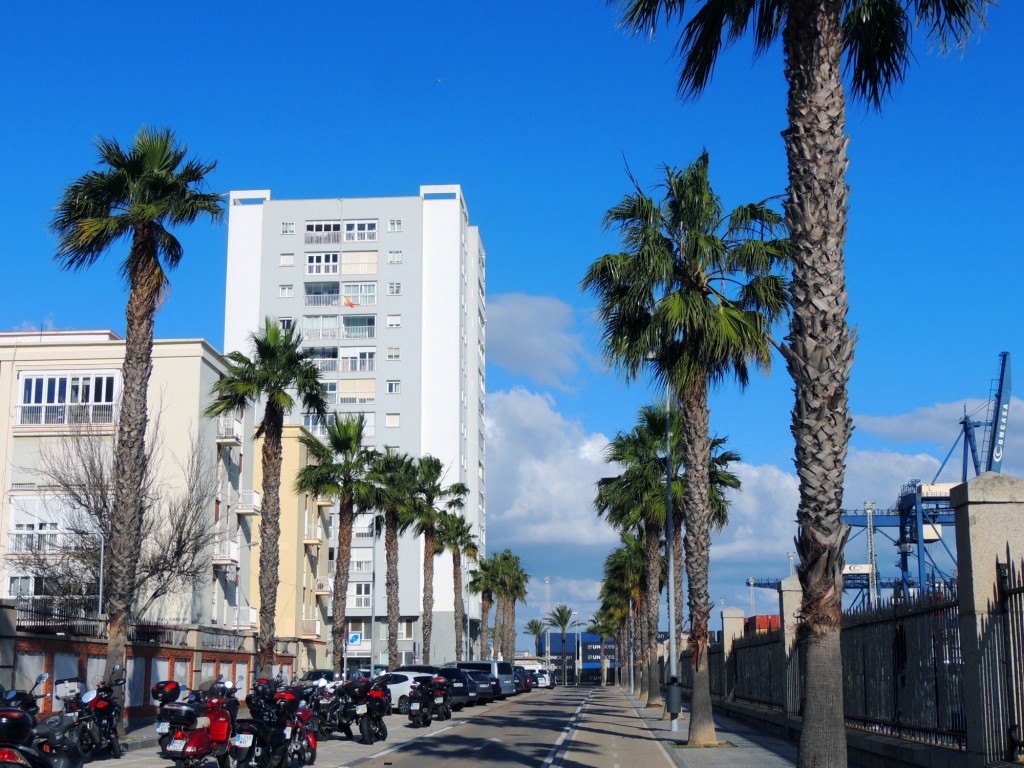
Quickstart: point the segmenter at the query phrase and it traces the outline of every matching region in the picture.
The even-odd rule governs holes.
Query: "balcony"
[[[336,244],[342,242],[341,233],[340,231],[311,232],[307,231],[304,238],[305,244]]]
[[[302,337],[304,342],[308,342],[326,340],[334,340],[339,339],[340,329],[336,327],[332,328],[304,328],[302,332]]]
[[[370,541],[374,538],[374,532],[371,526],[370,528],[360,528],[354,529],[353,535],[354,539]]]
[[[339,360],[336,358],[312,358],[311,361],[320,373],[328,372],[337,372],[339,369]]]
[[[113,403],[81,403],[74,404],[22,405],[17,407],[16,424],[22,426],[54,426],[92,424],[99,425],[113,425],[115,418]]]
[[[313,620],[303,619],[301,623],[301,637],[304,639],[319,639],[321,634],[321,620]]]
[[[347,357],[332,361],[338,364],[338,367],[331,370],[338,370],[344,372],[371,372],[375,370],[375,356],[361,358],[351,357]]]
[[[214,550],[212,558],[212,563],[214,567],[237,567],[239,562],[239,546],[237,541],[224,541],[216,544]]]
[[[323,539],[323,528],[319,525],[306,525],[304,531],[304,545],[309,546],[317,546],[321,544]]]
[[[58,533],[54,531],[44,532],[38,532],[25,531],[8,533],[8,554],[35,554],[39,555],[56,554],[62,544],[58,539]],[[66,546],[71,542],[64,542],[62,546]]]
[[[327,497],[319,497],[319,495],[316,499],[316,506],[319,508],[328,508],[334,506],[336,502],[333,498]]]
[[[242,420],[233,417],[223,415],[218,417],[217,422],[217,445],[241,446],[242,440]]]
[[[322,294],[304,294],[304,306],[310,307],[339,306],[341,302],[341,298],[340,293],[326,293]]]
[[[363,339],[376,338],[375,328],[375,324],[369,325],[347,325],[341,328],[339,338],[344,339]]]
[[[239,491],[238,502],[236,509],[236,513],[239,517],[259,515],[261,510],[261,497],[259,492],[252,490],[244,490]]]
[[[317,579],[315,590],[315,593],[320,596],[332,595],[333,591],[333,577],[321,577]]]
[[[251,607],[237,607],[235,613],[235,619],[233,625],[234,630],[249,630],[258,627],[259,621],[258,609]]]

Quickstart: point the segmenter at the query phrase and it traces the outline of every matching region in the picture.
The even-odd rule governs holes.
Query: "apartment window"
[[[350,379],[339,381],[340,386],[337,399],[338,404],[351,404],[362,405],[375,403],[375,379]]]
[[[397,296],[402,294],[402,284],[399,282],[388,282],[388,296]]]
[[[375,316],[370,315],[362,316],[357,316],[353,315],[343,317],[343,322],[341,338],[348,339],[364,339],[375,338]]]
[[[401,359],[400,347],[387,347],[386,359],[390,361],[396,361]]]
[[[338,274],[339,270],[339,253],[312,253],[306,255],[306,266],[305,273],[308,275],[317,275]]]
[[[364,420],[364,428],[363,433],[364,441],[372,439],[376,437],[375,419],[376,415],[375,412],[370,411],[361,413]]]
[[[286,331],[290,330],[294,328],[294,319],[290,317],[282,317],[278,319],[278,323],[282,331]]]
[[[400,314],[394,314],[392,315],[387,315],[386,322],[388,328],[397,328],[401,327],[402,323],[402,319]]]
[[[403,251],[399,250],[388,250],[388,264],[399,264],[403,263]]]
[[[393,219],[389,219],[388,230],[390,232],[402,232],[403,228],[402,221],[401,219]]]
[[[310,342],[324,340],[333,340],[339,338],[339,319],[338,315],[312,315],[303,317],[303,324],[302,331],[304,340]]]
[[[401,394],[401,384],[400,380],[388,380],[386,384],[386,390],[388,394]]]
[[[310,244],[322,244],[337,243],[341,242],[341,222],[338,220],[313,220],[305,222],[305,243]]]
[[[295,222],[282,222],[281,227],[281,235],[291,235],[295,233]]]
[[[372,560],[354,560],[352,563],[352,571],[356,573],[372,573]]]
[[[330,414],[325,418],[310,414],[306,414],[303,420],[303,424],[306,429],[313,434],[319,437],[326,436],[328,427],[336,422],[334,414]]]
[[[377,304],[377,287],[375,283],[348,283],[342,285],[342,292],[345,302],[345,306],[371,306]]]
[[[402,640],[405,639],[414,639],[414,620],[404,620],[399,621],[398,630],[399,628],[398,639]]]
[[[378,251],[348,251],[342,254],[341,273],[348,275],[372,275],[377,273],[378,269]]]
[[[321,381],[324,390],[325,400],[328,405],[334,405],[337,403],[338,383],[334,382]]]
[[[370,608],[370,596],[371,582],[356,582],[352,584],[351,595],[355,598],[354,603],[355,608]]]
[[[31,577],[27,576],[15,576],[9,578],[9,586],[8,593],[10,597],[27,596],[31,594]]]
[[[385,424],[386,428],[400,428],[400,414],[396,413],[388,413],[385,417]]]
[[[294,285],[279,285],[279,298],[292,298],[294,295]]]
[[[282,253],[279,257],[279,267],[294,267],[294,253]]]
[[[348,630],[350,633],[357,632],[361,634],[368,639],[369,637],[368,633],[370,628],[369,621],[364,619],[365,620],[352,620],[348,622]]]
[[[22,379],[18,418],[18,424],[24,425],[97,424],[111,424],[114,418],[114,405],[120,377],[111,373],[25,373]]]
[[[349,242],[369,242],[377,240],[377,220],[351,220],[344,222],[344,241]]]
[[[375,370],[375,361],[376,349],[372,347],[368,348],[348,347],[341,348],[341,355],[338,361],[337,370],[344,372],[367,372]]]

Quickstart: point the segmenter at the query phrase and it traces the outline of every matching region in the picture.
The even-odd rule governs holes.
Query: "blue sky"
[[[600,454],[611,435],[631,428],[638,407],[656,394],[642,383],[627,387],[602,363],[591,298],[577,289],[587,265],[618,243],[601,229],[602,214],[629,190],[626,166],[646,185],[655,184],[662,163],[682,167],[708,148],[714,186],[728,207],[785,191],[785,86],[778,49],[756,61],[743,41],[722,56],[709,93],[693,103],[676,99],[675,30],[665,30],[654,43],[623,34],[602,2],[564,1],[511,4],[382,2],[370,3],[127,4],[18,3],[7,9],[0,35],[0,82],[7,106],[0,136],[6,151],[0,262],[9,289],[0,306],[0,327],[110,328],[123,333],[124,294],[114,253],[87,273],[62,273],[50,260],[55,246],[46,226],[63,186],[95,163],[94,138],[101,133],[128,143],[140,125],[171,126],[199,157],[219,161],[211,180],[214,190],[269,188],[275,197],[412,195],[421,184],[460,183],[488,251],[489,547],[520,551],[533,580],[523,620],[544,611],[544,575],[552,577],[551,598],[592,614],[602,561],[616,537],[592,515],[593,481],[607,473]],[[931,476],[954,438],[964,402],[986,397],[1003,349],[1022,359],[1020,214],[1014,193],[1024,175],[1024,3],[1006,2],[989,12],[990,27],[964,52],[940,57],[919,34],[908,79],[880,114],[854,104],[849,108],[851,209],[847,249],[850,320],[860,334],[850,392],[856,422],[847,487],[847,507],[870,499],[888,507],[904,480]],[[713,547],[712,597],[746,607],[745,577],[786,575],[796,501],[789,422],[792,389],[781,361],[768,379],[756,379],[742,396],[726,385],[713,399],[712,425],[743,457],[744,490],[733,502],[733,523]],[[156,323],[159,337],[203,337],[222,344],[226,227],[202,224],[180,233],[187,252]],[[1007,471],[1024,471],[1024,441],[1012,429]],[[770,596],[762,595],[757,609],[770,610]]]

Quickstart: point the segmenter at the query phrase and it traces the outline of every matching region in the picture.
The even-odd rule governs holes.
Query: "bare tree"
[[[45,521],[56,529],[23,534],[27,537],[9,558],[14,569],[43,580],[45,593],[81,604],[80,595],[95,594],[99,583],[100,533],[107,542],[112,540],[112,518],[115,439],[86,424],[41,447],[36,469],[37,485],[45,494]],[[210,576],[211,548],[218,544],[212,510],[217,491],[216,473],[199,440],[194,438],[187,457],[159,456],[160,428],[158,417],[153,422],[147,445],[146,470],[138,502],[146,534],[136,558],[137,593],[131,612],[136,618],[145,615],[157,602],[171,594],[190,593]],[[159,480],[162,461],[176,463],[179,472],[170,474],[174,479]],[[109,584],[109,556],[105,564],[105,582]]]

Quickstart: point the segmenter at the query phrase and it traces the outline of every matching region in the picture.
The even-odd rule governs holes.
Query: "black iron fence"
[[[16,605],[16,622],[17,630],[35,634],[47,634],[101,638],[106,636],[106,619],[98,616],[96,599],[92,597],[85,598],[61,596],[18,597]]]
[[[847,725],[879,733],[950,747],[964,748],[967,744],[963,700],[963,664],[960,651],[959,606],[955,593],[931,593],[912,601],[887,602],[879,606],[849,612],[844,617],[842,635],[844,691],[844,709]]]
[[[733,643],[733,655],[735,662],[735,672],[734,696],[737,700],[749,702],[774,709],[783,709],[786,680],[786,659],[782,630],[771,630],[736,638]]]

